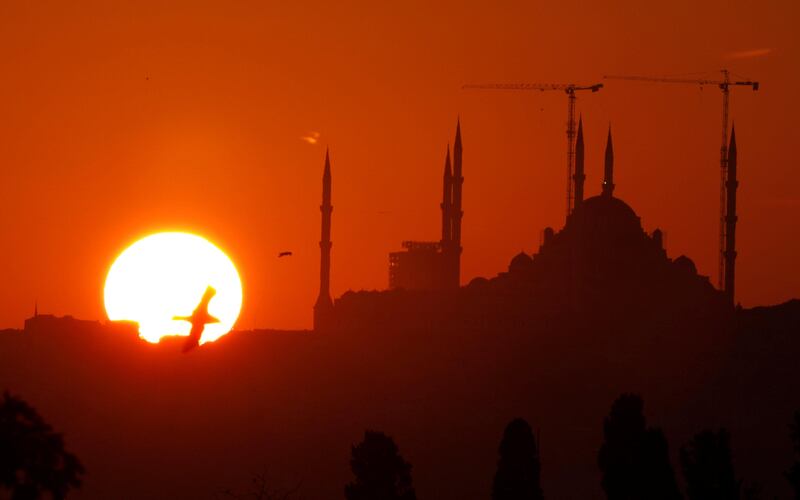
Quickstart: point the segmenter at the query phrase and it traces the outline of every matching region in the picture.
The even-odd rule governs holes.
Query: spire
[[[453,178],[455,183],[454,186],[454,204],[457,204],[457,208],[460,209],[460,194],[461,190],[458,184],[458,178],[463,182],[462,169],[462,158],[463,150],[460,127],[460,117],[457,122],[457,126],[453,151]],[[456,200],[456,191],[458,191],[459,195]]]
[[[461,116],[457,117],[457,126],[455,139],[454,146],[454,151],[458,150],[459,152],[462,148],[461,134],[460,127],[460,117]]]
[[[325,162],[323,176],[323,189],[321,210],[323,211],[323,225],[326,223],[326,213],[325,215],[326,208],[328,209],[327,218],[327,236],[325,233],[325,228],[323,227],[323,239],[330,240],[330,212],[332,211],[331,200],[331,170],[329,150],[330,149],[326,148]]]
[[[442,239],[441,243],[443,248],[450,243],[452,236],[452,198],[453,184],[450,157],[450,147],[448,143],[443,177],[443,195],[441,207],[442,211]]]
[[[602,196],[612,197],[614,189],[613,174],[614,160],[611,130],[611,126],[609,125],[605,155],[604,178],[602,186]]]
[[[321,330],[328,325],[333,306],[330,294],[330,256],[332,244],[331,239],[331,215],[333,208],[331,204],[331,170],[329,152],[326,148],[325,163],[322,182],[321,227],[321,238],[319,243],[321,252],[320,271],[320,288],[318,297],[314,307],[314,330]]]
[[[331,175],[330,159],[329,152],[329,148],[326,148],[325,160],[323,176],[324,180],[325,178],[330,179]]]
[[[460,284],[460,268],[461,240],[461,221],[463,216],[462,203],[462,187],[464,179],[462,169],[462,157],[463,151],[460,126],[460,116],[457,121],[457,126],[453,152],[452,204],[451,216],[452,224],[452,247],[449,259],[450,277],[449,282],[452,286],[457,288]]]
[[[574,209],[576,209],[582,204],[584,193],[584,182],[585,178],[584,167],[584,142],[582,128],[582,117],[579,117],[578,129],[577,134],[575,153],[575,171],[573,176],[574,188]]]
[[[737,254],[736,250],[735,237],[736,225],[738,218],[736,210],[736,191],[738,187],[737,170],[737,150],[735,134],[735,123],[732,127],[730,142],[728,150],[726,189],[725,239],[725,248],[723,256],[724,260],[724,293],[730,304],[734,304],[735,298],[735,261]]]

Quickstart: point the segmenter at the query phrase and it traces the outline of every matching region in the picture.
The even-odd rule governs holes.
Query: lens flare
[[[104,287],[104,301],[109,320],[134,321],[138,323],[140,338],[156,344],[162,337],[171,335],[188,336],[192,325],[187,321],[175,318],[191,316],[209,286],[217,291],[208,304],[208,313],[220,321],[205,325],[199,344],[216,340],[232,329],[240,313],[242,302],[242,287],[239,275],[233,263],[225,253],[204,238],[189,233],[167,232],[150,235],[136,242],[121,253],[109,270]]]

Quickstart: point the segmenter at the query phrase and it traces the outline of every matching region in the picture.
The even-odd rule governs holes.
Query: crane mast
[[[734,81],[730,80],[730,72],[726,69],[722,69],[722,80],[698,79],[666,78],[639,76],[626,76],[614,75],[604,76],[604,79],[639,81],[645,82],[691,84],[703,86],[708,85],[718,86],[722,94],[722,128],[720,152],[720,162],[719,239],[718,266],[718,286],[719,290],[725,290],[727,286],[725,280],[725,268],[726,256],[725,252],[727,235],[726,230],[726,183],[728,175],[728,131],[730,86],[749,86],[754,91],[759,90],[759,82],[750,80]]]
[[[721,291],[726,289],[725,276],[726,244],[726,184],[728,168],[728,156],[727,152],[728,134],[729,102],[729,74],[727,70],[723,70],[723,83],[719,84],[722,94],[722,128],[720,154],[720,181],[719,204],[719,239],[718,243],[719,247],[718,258],[718,287]]]
[[[566,91],[568,98],[568,108],[567,129],[566,133],[567,141],[567,175],[566,184],[567,188],[566,199],[566,216],[568,218],[574,208],[574,194],[572,181],[575,171],[575,137],[576,133],[575,128],[575,116],[576,98],[574,88]]]
[[[526,91],[530,90],[549,91],[564,91],[568,98],[567,120],[566,125],[567,151],[566,214],[568,218],[574,208],[574,194],[572,180],[575,169],[575,149],[576,127],[575,113],[576,105],[576,91],[588,90],[593,93],[598,91],[603,87],[601,83],[583,86],[575,84],[542,83],[530,83],[510,84],[494,83],[492,84],[467,84],[461,88],[466,89],[489,90],[507,90]]]

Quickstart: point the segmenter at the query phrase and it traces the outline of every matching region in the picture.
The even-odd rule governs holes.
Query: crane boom
[[[602,83],[587,85],[579,85],[571,83],[564,84],[560,83],[487,83],[485,84],[464,84],[461,89],[482,90],[547,91],[564,91],[568,97],[568,104],[566,129],[567,143],[567,184],[566,207],[566,214],[568,218],[573,209],[574,203],[572,180],[575,168],[575,145],[576,127],[575,120],[576,92],[588,90],[594,93],[604,87]]]
[[[725,194],[727,176],[728,148],[729,95],[731,86],[746,86],[751,87],[753,91],[759,90],[759,82],[750,80],[734,81],[730,80],[730,72],[726,69],[722,69],[722,79],[718,80],[708,79],[693,79],[619,75],[606,75],[603,79],[623,80],[662,83],[692,84],[701,86],[712,85],[716,86],[722,91],[722,128],[720,154],[720,202],[719,227],[718,289],[722,290],[726,289],[725,276],[725,262],[726,256],[725,252],[727,235],[725,218],[726,212],[726,198]]]
[[[759,86],[759,82],[753,81],[730,81],[726,77],[721,80],[699,79],[668,78],[639,76],[611,75],[607,75],[602,78],[606,79],[636,81],[660,83],[696,84],[701,86],[708,85],[722,86],[723,85],[729,86],[733,85],[742,86],[751,86],[754,90],[758,90]]]
[[[494,90],[538,90],[542,91],[557,90],[562,90],[568,92],[582,90],[590,90],[593,92],[600,90],[604,84],[597,84],[586,86],[581,86],[574,84],[544,83],[491,83],[489,84],[467,84],[461,87],[465,89]]]

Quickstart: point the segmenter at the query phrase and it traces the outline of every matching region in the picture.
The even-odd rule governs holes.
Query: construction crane
[[[730,79],[730,72],[726,69],[721,70],[722,78],[718,80],[706,79],[662,78],[657,77],[612,75],[604,76],[604,79],[625,80],[661,83],[668,83],[689,84],[702,86],[713,85],[718,87],[722,93],[722,128],[720,154],[720,204],[719,229],[718,289],[722,290],[726,289],[725,278],[725,255],[726,231],[725,217],[726,207],[726,198],[725,194],[727,175],[728,151],[729,94],[731,86],[742,86],[751,87],[753,91],[759,90],[759,82],[747,80],[737,81]]]
[[[602,83],[590,85],[564,84],[547,83],[543,84],[535,83],[521,83],[519,84],[467,84],[461,88],[466,89],[489,90],[504,90],[527,91],[533,90],[544,91],[564,91],[568,97],[567,128],[566,132],[567,140],[567,181],[566,212],[567,218],[573,210],[574,198],[572,179],[575,168],[575,147],[576,125],[575,118],[576,92],[588,90],[593,93],[598,91],[603,87]]]

